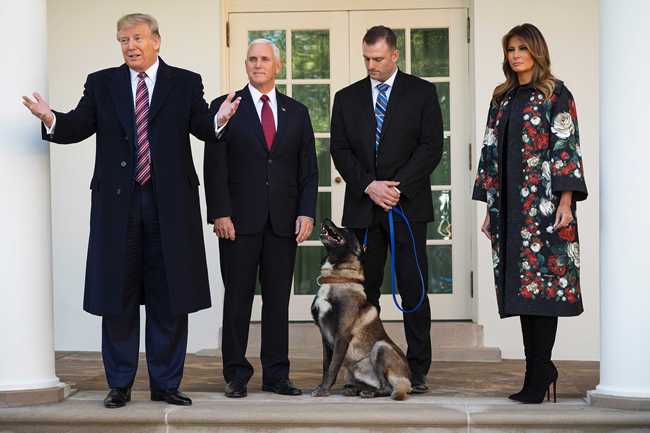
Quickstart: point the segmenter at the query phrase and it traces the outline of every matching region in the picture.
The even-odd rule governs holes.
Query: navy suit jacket
[[[234,223],[236,234],[252,234],[262,232],[269,217],[275,234],[282,236],[294,236],[296,217],[300,215],[315,218],[315,213],[318,182],[318,172],[313,131],[308,111],[304,105],[289,97],[276,91],[278,111],[278,126],[271,152],[267,148],[262,127],[249,90],[247,86],[236,94],[242,98],[238,110],[228,124],[223,135],[224,146],[206,143],[204,162],[204,175],[206,195],[208,222],[213,223],[216,218],[230,216]],[[215,114],[226,95],[212,101],[211,110]]]

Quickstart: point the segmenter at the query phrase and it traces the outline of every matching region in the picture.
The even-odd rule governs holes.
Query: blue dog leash
[[[393,302],[398,309],[404,313],[412,313],[418,310],[424,301],[426,294],[425,284],[422,271],[419,263],[414,236],[409,220],[405,213],[398,203],[397,208],[393,208],[388,211],[388,218],[390,239],[391,257],[391,287]],[[410,238],[412,242],[413,251],[421,285],[421,293],[420,298],[417,304],[414,308],[406,310],[399,303],[397,299],[396,269],[395,262],[395,242],[394,219],[393,213],[397,214],[405,223],[409,232]],[[366,227],[363,243],[364,249],[367,249],[368,243],[368,230]]]

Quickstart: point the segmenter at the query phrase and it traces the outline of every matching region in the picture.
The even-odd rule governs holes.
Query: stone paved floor
[[[518,390],[523,379],[524,363],[518,360],[505,360],[499,363],[451,362],[433,362],[428,378],[432,396],[444,396],[456,398],[487,397],[502,397]],[[81,391],[101,391],[106,389],[105,378],[100,354],[95,352],[56,352],[56,371],[60,380]],[[221,359],[214,357],[207,357],[188,354],[186,362],[182,390],[189,392],[205,392],[222,393],[224,388]],[[599,364],[595,362],[561,361],[555,363],[560,373],[557,389],[559,398],[584,398],[588,390],[593,390],[598,383]],[[307,389],[313,389],[321,380],[321,361],[317,359],[303,359],[292,359],[291,377],[297,386]],[[134,390],[148,390],[146,362],[142,354]],[[261,368],[259,359],[250,359],[256,372],[249,384],[249,391],[258,391],[261,386]],[[335,387],[335,392],[343,385],[340,380]]]

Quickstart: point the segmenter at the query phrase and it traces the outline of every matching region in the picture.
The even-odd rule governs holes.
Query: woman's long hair
[[[543,35],[537,27],[529,23],[525,23],[514,27],[502,38],[502,45],[504,58],[502,67],[506,81],[496,87],[493,94],[493,98],[496,102],[500,102],[505,94],[519,85],[517,73],[511,69],[508,59],[507,47],[512,37],[518,37],[522,39],[533,59],[534,63],[532,81],[533,86],[544,94],[547,99],[551,97],[555,87],[555,77],[551,74],[549,50]]]

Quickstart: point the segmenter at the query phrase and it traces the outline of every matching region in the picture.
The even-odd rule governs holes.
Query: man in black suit
[[[62,144],[79,142],[96,133],[96,156],[94,174],[90,185],[92,204],[84,299],[84,311],[102,316],[102,357],[110,390],[103,404],[109,408],[123,407],[129,400],[138,364],[140,322],[140,304],[144,302],[146,310],[146,348],[152,400],[179,405],[190,405],[192,400],[178,390],[182,377],[187,344],[188,313],[210,307],[210,295],[197,187],[199,183],[193,164],[189,138],[189,133],[202,140],[217,140],[216,127],[226,123],[238,106],[232,95],[224,103],[216,117],[210,113],[204,100],[201,77],[195,73],[167,65],[159,56],[160,36],[156,19],[146,14],[129,14],[117,22],[117,37],[126,64],[88,75],[83,95],[76,108],[67,113],[54,112],[40,95],[34,94],[35,100],[23,96],[23,104],[42,121],[43,139]]]
[[[214,224],[214,231],[219,238],[221,270],[225,289],[222,348],[227,397],[235,398],[246,397],[247,383],[254,372],[246,356],[251,310],[258,273],[262,292],[262,329],[261,358],[263,369],[263,390],[285,395],[298,395],[302,392],[289,381],[288,336],[288,307],[297,245],[308,238],[313,228],[318,178],[313,130],[307,107],[275,90],[275,77],[281,67],[279,50],[271,41],[260,39],[250,43],[245,64],[250,83],[236,94],[242,101],[238,112],[229,122],[224,135],[225,146],[217,146],[213,143],[206,143],[204,167],[208,222]],[[225,100],[223,96],[212,102],[213,112]]]
[[[433,220],[433,208],[429,177],[441,158],[443,138],[442,119],[435,86],[426,81],[399,71],[397,65],[399,55],[394,32],[386,26],[370,28],[363,39],[362,48],[368,77],[337,92],[334,102],[331,129],[331,154],[336,167],[346,182],[343,225],[356,229],[359,239],[363,240],[367,231],[368,246],[364,257],[365,289],[369,301],[379,309],[380,290],[389,242],[389,230],[386,212],[399,204],[409,218],[414,234],[417,254],[426,284],[427,279],[426,224]],[[426,377],[431,361],[430,326],[430,308],[427,297],[416,312],[404,314],[404,326],[408,345],[407,356],[410,368],[413,393],[427,392]],[[395,216],[397,281],[404,308],[408,310],[416,306],[420,298],[421,286],[408,231],[405,224]]]

